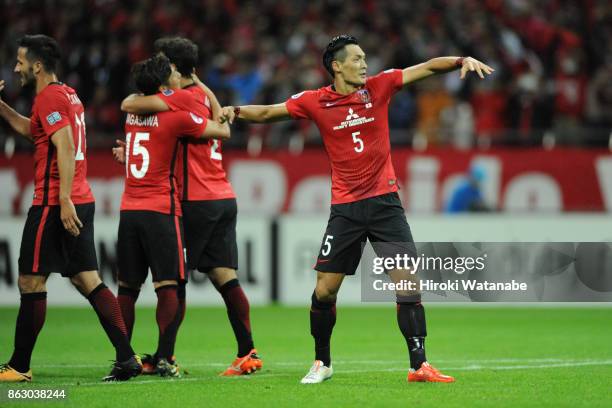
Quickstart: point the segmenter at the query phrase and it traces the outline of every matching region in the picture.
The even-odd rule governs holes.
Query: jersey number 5
[[[126,136],[126,174],[128,178],[131,172],[131,175],[139,180],[145,176],[149,166],[149,152],[144,146],[139,143],[142,141],[148,141],[150,133],[144,132],[135,132],[133,143],[132,140],[132,134],[130,131]],[[136,164],[130,164],[130,156],[142,156],[142,164],[140,168],[137,168]]]
[[[353,142],[359,145],[357,146],[355,146],[354,149],[357,153],[359,153],[363,152],[364,148],[364,144],[362,139],[357,136],[361,135],[359,131],[352,133]]]

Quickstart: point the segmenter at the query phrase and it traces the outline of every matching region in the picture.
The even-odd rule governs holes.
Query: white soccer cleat
[[[330,364],[330,367],[324,366],[322,361],[316,360],[306,376],[301,380],[301,384],[313,384],[320,383],[331,378],[333,374],[333,369]]]

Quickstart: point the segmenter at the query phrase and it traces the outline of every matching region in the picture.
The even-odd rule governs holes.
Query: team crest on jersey
[[[171,96],[174,92],[174,91],[170,89],[166,89],[162,91],[162,94],[166,96]]]
[[[53,125],[61,121],[61,115],[58,113],[60,112],[53,112],[47,116],[46,119],[49,125]]]
[[[368,103],[372,101],[371,100],[369,92],[367,89],[362,89],[357,92],[357,96],[360,101],[364,103]]]

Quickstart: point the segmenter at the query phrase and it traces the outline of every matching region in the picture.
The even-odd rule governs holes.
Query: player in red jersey
[[[46,281],[50,273],[57,272],[70,279],[79,292],[88,299],[96,312],[103,327],[116,350],[116,361],[110,374],[104,380],[126,380],[140,373],[142,367],[129,342],[117,299],[99,278],[94,240],[94,199],[87,181],[86,140],[84,109],[74,89],[58,81],[56,70],[60,55],[59,47],[54,39],[43,35],[27,35],[19,41],[15,71],[20,75],[22,86],[35,85],[36,94],[30,118],[24,117],[0,100],[0,115],[7,120],[16,131],[34,143],[35,189],[33,204],[28,213],[20,248],[18,285],[21,293],[21,305],[17,319],[14,351],[9,363],[0,366],[0,381],[31,381],[30,359],[37,337],[44,323],[46,312]],[[0,90],[5,86],[2,80]]]
[[[128,114],[125,127],[126,135],[125,155],[126,175],[125,190],[122,198],[118,242],[118,255],[120,296],[131,296],[133,301],[121,303],[130,337],[133,329],[135,301],[150,267],[157,298],[157,321],[159,328],[159,338],[155,372],[161,376],[180,377],[179,368],[174,358],[174,346],[182,314],[177,293],[179,284],[187,281],[181,207],[179,197],[175,172],[177,155],[181,148],[180,139],[184,137],[198,138],[202,137],[229,138],[229,125],[209,120],[199,113],[183,110],[162,112],[144,115]],[[192,93],[178,89],[180,74],[172,68],[167,57],[161,54],[134,65],[133,76],[138,89],[146,95],[159,95],[170,100],[177,98],[187,98],[187,107],[192,107],[197,103]]]
[[[332,172],[332,200],[331,213],[315,268],[317,272],[317,283],[313,294],[310,316],[311,332],[315,341],[316,361],[301,383],[319,383],[331,377],[333,373],[330,354],[330,340],[336,319],[335,303],[337,294],[345,275],[353,275],[361,257],[362,245],[367,240],[378,243],[405,243],[407,252],[414,253],[414,243],[398,194],[397,182],[391,160],[388,121],[388,107],[393,94],[409,83],[440,73],[461,69],[461,79],[470,71],[475,71],[482,78],[493,71],[490,67],[472,58],[442,57],[402,70],[390,69],[371,77],[366,76],[366,57],[354,36],[342,35],[333,39],[328,45],[323,56],[323,64],[334,80],[332,85],[295,94],[284,103],[264,106],[223,107],[222,118],[232,121],[236,117],[255,122],[270,122],[291,119],[309,119],[315,122],[322,136],[325,148],[330,159]],[[408,346],[411,366],[407,381],[452,382],[454,378],[442,374],[428,363],[425,356],[424,339],[426,335],[425,316],[419,294],[397,292],[397,321]],[[388,273],[395,281],[406,272],[395,270]]]
[[[236,358],[222,374],[226,376],[249,374],[263,367],[263,363],[255,349],[251,332],[249,302],[239,283],[236,272],[237,266],[236,222],[237,216],[237,206],[235,196],[222,165],[221,141],[214,139],[203,141],[183,139],[179,150],[177,172],[183,215],[189,270],[206,273],[225,301],[227,312],[238,346]],[[198,49],[194,43],[186,38],[173,37],[158,39],[155,43],[155,50],[167,56],[181,74],[180,87],[195,96],[197,102],[179,95],[129,96],[122,104],[122,109],[131,113],[144,113],[174,110],[191,110],[212,119],[214,110],[219,115],[221,108],[214,94],[193,75],[197,61]],[[144,373],[153,373],[158,352],[152,355],[143,355]],[[179,298],[184,317],[185,289],[183,284],[179,289]],[[133,299],[119,295],[120,303],[130,303]],[[124,155],[122,150],[114,149],[119,156]]]

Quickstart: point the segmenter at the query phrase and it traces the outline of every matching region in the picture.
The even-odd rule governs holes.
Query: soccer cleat
[[[418,370],[411,369],[408,374],[407,379],[408,382],[439,382],[448,383],[456,381],[453,377],[443,374],[432,366],[427,362],[424,362]]]
[[[225,371],[220,374],[220,376],[232,376],[247,375],[255,372],[263,367],[263,361],[258,357],[256,349],[252,349],[248,354],[242,357],[236,358],[233,362]]]
[[[142,364],[143,368],[142,373],[144,375],[153,375],[157,374],[157,364],[158,360],[154,355],[148,354],[143,354],[141,357]]]
[[[28,370],[28,372],[24,373],[19,372],[14,369],[7,364],[2,364],[0,367],[0,382],[32,382],[32,369]]]
[[[133,377],[140,375],[142,372],[142,363],[140,357],[136,355],[127,360],[122,362],[114,361],[112,369],[109,375],[103,377],[103,381],[107,382],[118,381],[126,381]]]
[[[302,384],[313,384],[320,383],[331,378],[333,374],[333,370],[332,366],[328,367],[324,365],[322,361],[316,360],[305,377],[301,381]]]
[[[164,358],[160,358],[157,364],[156,368],[156,372],[159,376],[163,377],[180,378],[181,376],[178,365],[176,361],[170,362]]]

